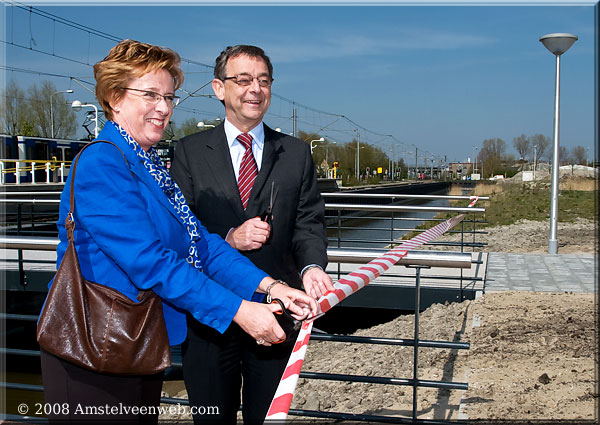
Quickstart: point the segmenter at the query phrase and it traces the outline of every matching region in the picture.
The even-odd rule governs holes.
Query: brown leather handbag
[[[162,371],[170,365],[170,352],[167,332],[162,310],[162,300],[152,291],[141,291],[138,296],[139,303],[134,302],[118,291],[107,286],[86,280],[81,273],[78,257],[74,244],[74,184],[77,162],[84,149],[99,142],[114,144],[106,141],[96,141],[85,146],[73,163],[71,174],[70,199],[70,210],[65,221],[69,243],[50,289],[37,326],[37,339],[40,346],[46,351],[74,364],[101,373],[131,375],[147,375]]]

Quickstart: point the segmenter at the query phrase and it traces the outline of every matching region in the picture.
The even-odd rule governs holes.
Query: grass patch
[[[480,200],[475,206],[487,208],[485,214],[468,214],[466,219],[484,220],[488,223],[476,223],[478,229],[488,227],[513,224],[521,220],[544,221],[548,220],[550,216],[550,198],[551,190],[550,185],[512,184],[503,183],[492,185],[484,184],[476,186],[473,192],[481,196],[489,196],[489,201]],[[558,222],[572,222],[580,218],[594,220],[596,211],[596,192],[588,190],[560,190],[558,201]],[[414,228],[425,230],[434,226],[438,222],[426,222]],[[440,213],[435,218],[447,219],[456,215],[451,213]],[[467,206],[469,201],[452,201],[452,206]],[[421,232],[410,232],[404,235],[402,239],[409,239]]]

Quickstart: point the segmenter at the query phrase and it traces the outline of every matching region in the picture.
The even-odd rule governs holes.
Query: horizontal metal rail
[[[336,197],[358,198],[375,199],[394,199],[398,198],[403,199],[436,200],[470,200],[474,198],[472,196],[456,195],[423,195],[401,194],[375,194],[363,193],[341,192],[328,192],[320,194],[325,198]],[[485,196],[479,196],[478,200],[489,200],[489,197]]]
[[[311,333],[310,340],[323,341],[345,342],[362,344],[385,345],[410,346],[415,346],[415,339],[409,339],[388,338],[374,337],[368,337],[360,336],[342,335],[323,333]],[[457,349],[470,349],[470,343],[457,342],[422,340],[417,340],[418,347]]]
[[[471,253],[464,253],[444,251],[408,251],[407,255],[398,261],[396,265],[425,265],[433,267],[462,268],[470,268],[472,263],[472,257]],[[375,259],[384,254],[387,250],[371,250],[343,248],[328,248],[327,251],[329,262],[341,262],[365,264]]]
[[[397,264],[402,265],[426,265],[436,267],[459,268],[470,268],[472,263],[472,255],[469,253],[463,253],[443,251],[408,251],[407,256],[401,259]],[[59,241],[58,238],[19,236],[0,235],[0,248],[8,249],[41,250],[51,251],[55,250]],[[372,250],[341,248],[327,248],[329,262],[366,263],[380,256],[387,251],[383,250]]]
[[[390,205],[372,205],[325,203],[325,209],[333,210],[350,211],[348,210],[357,211],[390,212],[415,211],[445,212],[464,213],[484,213],[486,208],[478,207],[443,207],[439,206],[437,207]]]
[[[0,203],[11,204],[60,204],[61,201],[58,199],[0,199]]]
[[[288,415],[327,419],[333,419],[345,421],[357,421],[373,423],[413,424],[436,425],[459,425],[466,424],[465,422],[457,421],[451,421],[424,419],[415,419],[403,417],[374,415],[321,411],[297,409],[290,409]]]
[[[425,380],[406,378],[395,378],[360,375],[338,374],[314,372],[300,372],[300,378],[350,382],[382,384],[412,386],[447,389],[468,390],[468,384],[456,382],[440,381]]]
[[[43,237],[21,236],[0,235],[0,248],[7,249],[39,250],[46,251],[55,251],[58,245],[59,239],[55,237]]]
[[[30,315],[16,314],[4,313],[0,313],[0,320],[11,320],[32,321],[37,321],[38,315]]]
[[[4,191],[0,191],[0,196],[10,196],[14,195],[33,196],[37,195],[52,196],[59,196],[63,193],[59,191],[34,191],[26,192],[20,191],[10,192]]]

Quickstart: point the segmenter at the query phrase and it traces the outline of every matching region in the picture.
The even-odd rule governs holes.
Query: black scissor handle
[[[282,340],[278,341],[272,342],[274,344],[278,344],[286,341],[287,337],[300,328],[302,322],[294,318],[281,300],[277,298],[273,298],[270,304],[278,303],[282,310],[274,312],[278,323],[284,331],[286,335]]]

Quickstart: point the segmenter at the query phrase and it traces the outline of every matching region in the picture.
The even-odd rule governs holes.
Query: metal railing
[[[345,244],[355,244],[392,246],[401,242],[399,234],[407,234],[411,232],[423,232],[426,228],[418,228],[418,223],[432,223],[444,221],[444,218],[418,216],[418,214],[450,213],[455,214],[468,213],[472,218],[463,220],[460,225],[460,229],[452,229],[448,233],[461,233],[460,243],[434,241],[427,244],[458,247],[462,253],[465,247],[480,248],[486,245],[475,240],[477,234],[487,233],[477,229],[477,224],[483,224],[487,221],[475,219],[475,215],[485,213],[485,208],[471,207],[397,205],[403,202],[452,201],[469,201],[472,196],[442,195],[375,194],[337,192],[322,194],[326,201],[325,206],[329,240],[330,245],[341,247]],[[378,231],[381,235],[385,233],[390,236],[384,239],[362,238],[350,238],[342,236],[345,231],[351,231],[356,234]],[[383,223],[381,227],[353,225],[360,220]],[[345,200],[350,198],[354,203],[331,202],[331,200]],[[479,200],[489,200],[489,197],[479,197]],[[400,227],[403,223],[411,223],[412,225]],[[465,235],[470,236],[471,241],[465,240]],[[465,224],[471,224],[470,228],[465,228]],[[372,205],[376,200],[378,205]]]
[[[428,267],[466,268],[471,266],[471,254],[465,253],[425,251],[409,252],[399,264],[416,268],[415,309],[414,339],[383,338],[361,337],[315,333],[310,336],[312,340],[400,346],[412,346],[414,351],[413,364],[413,377],[403,378],[380,376],[368,376],[315,372],[309,371],[300,373],[300,378],[350,382],[356,382],[410,386],[413,390],[413,409],[411,418],[402,418],[380,415],[368,415],[295,409],[290,410],[289,415],[318,418],[339,419],[351,419],[357,421],[407,423],[450,423],[446,421],[419,420],[417,413],[417,389],[421,387],[464,390],[468,389],[468,383],[424,380],[418,378],[418,348],[469,349],[469,344],[461,342],[419,340],[420,287],[420,269]],[[38,250],[54,250],[58,241],[56,238],[1,236],[0,241],[0,248]],[[331,262],[340,261],[354,263],[363,263],[382,254],[369,250],[337,249],[333,248],[327,251]],[[43,391],[43,386],[9,382],[3,382],[0,386],[9,389],[33,391]],[[7,348],[1,348],[0,353],[21,356],[39,356],[39,351]],[[36,321],[38,315],[0,314],[0,320],[15,320]],[[188,404],[188,400],[175,398],[162,398],[160,402],[170,404]],[[181,363],[177,362],[172,365],[173,368],[181,368]]]
[[[71,161],[26,160],[8,159],[0,159],[0,184],[7,184],[6,175],[14,175],[15,179],[15,184],[20,184],[23,180],[32,183],[64,183],[68,174],[71,165]],[[36,171],[42,171],[41,174],[45,174],[45,178],[38,181],[36,175]]]
[[[341,412],[326,412],[298,409],[291,409],[288,415],[321,418],[373,422],[442,424],[451,422],[445,421],[417,419],[417,388],[422,387],[465,390],[469,388],[467,383],[423,380],[418,378],[418,348],[469,349],[469,344],[461,342],[436,341],[420,340],[419,335],[419,319],[421,288],[421,269],[432,267],[458,268],[461,273],[461,289],[462,287],[462,269],[470,267],[473,261],[471,254],[463,252],[464,246],[478,247],[474,240],[476,234],[475,223],[480,222],[473,219],[471,229],[464,230],[464,225],[460,231],[464,241],[464,234],[472,234],[473,242],[460,244],[460,252],[411,251],[397,265],[416,268],[415,281],[415,320],[414,337],[410,339],[358,337],[315,333],[310,338],[323,341],[413,346],[413,376],[409,378],[362,376],[343,374],[312,372],[301,372],[301,378],[351,382],[367,382],[372,383],[410,386],[413,390],[413,404],[412,417],[407,418],[378,415],[360,415]],[[442,219],[415,217],[400,217],[394,216],[401,212],[423,212],[482,213],[486,209],[480,208],[444,207],[431,207],[400,205],[385,205],[369,206],[358,204],[348,204],[326,203],[326,209],[337,211],[336,220],[338,233],[345,228],[343,224],[345,220],[372,219],[378,218],[371,216],[347,216],[348,212],[356,212],[369,214],[387,212],[391,217],[390,239],[379,241],[390,244],[399,243],[398,238],[394,237],[394,232],[403,231],[415,231],[415,229],[395,228],[395,221],[441,221]],[[328,249],[329,261],[333,263],[365,263],[381,255],[385,249],[353,249],[340,246],[349,240],[339,237],[334,240],[339,245]],[[54,237],[17,236],[3,235],[0,239],[0,248],[22,250],[40,250],[51,251],[56,249],[58,239]],[[469,199],[470,197],[452,197],[421,195],[363,195],[359,198],[400,199],[404,198],[423,199]],[[3,388],[36,391],[43,391],[41,386],[5,382],[0,384]],[[28,356],[39,356],[39,351],[3,348],[0,350],[6,354]],[[0,320],[38,320],[36,315],[0,314]],[[32,204],[45,203],[49,200],[0,199],[7,204],[22,204],[24,200]],[[175,398],[162,398],[161,403],[188,405],[188,400]],[[326,199],[330,196],[349,196],[348,194],[323,194]],[[174,363],[172,367],[177,368],[181,367],[181,363]],[[352,226],[355,231],[361,227]],[[338,279],[341,271],[338,266]],[[54,199],[50,204],[59,202]],[[350,195],[356,198],[357,194]]]

